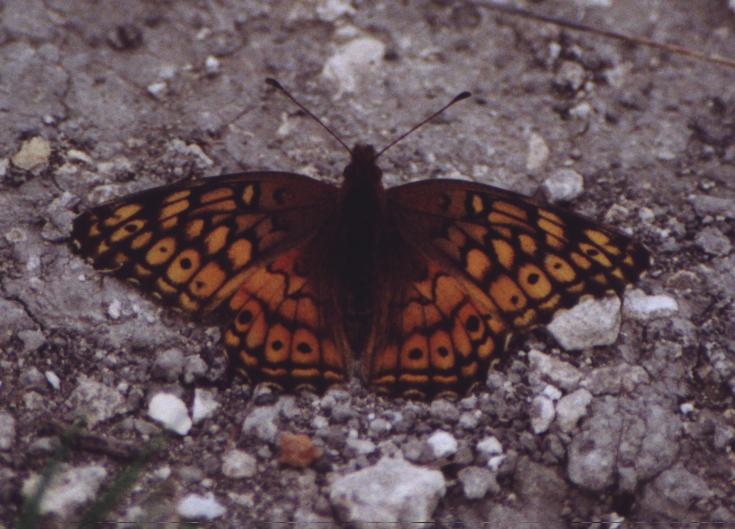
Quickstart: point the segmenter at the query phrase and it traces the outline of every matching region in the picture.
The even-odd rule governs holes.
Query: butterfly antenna
[[[440,109],[421,121],[404,133],[399,136],[378,152],[374,158],[375,161],[386,151],[425,124],[437,117],[454,104],[470,97],[471,93],[467,91],[463,91],[452,99],[452,100]]]
[[[293,96],[282,86],[280,82],[272,78],[266,78],[265,80],[268,85],[276,89],[282,93],[298,107],[319,124],[351,154],[352,154],[352,150],[348,146],[336,133]]]

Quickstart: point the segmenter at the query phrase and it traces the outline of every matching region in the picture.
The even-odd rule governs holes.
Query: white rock
[[[328,59],[323,67],[322,74],[325,78],[338,84],[340,94],[346,92],[354,92],[358,84],[358,75],[372,68],[381,61],[385,53],[385,45],[377,39],[369,37],[359,37],[340,47],[333,56]]]
[[[77,149],[69,149],[67,152],[67,158],[72,161],[77,161],[85,163],[89,165],[93,165],[93,160],[89,155],[84,152]]]
[[[64,464],[52,476],[45,493],[41,498],[39,509],[40,515],[52,513],[65,517],[71,515],[77,508],[97,498],[98,491],[107,474],[103,466],[91,465],[72,468]],[[40,475],[33,475],[23,482],[22,493],[27,498],[34,494],[40,481]]]
[[[547,384],[542,391],[542,395],[552,400],[552,401],[556,401],[560,399],[562,395],[561,391],[553,385]]]
[[[344,15],[351,15],[355,13],[355,10],[350,1],[340,0],[320,0],[316,6],[316,13],[321,20],[331,22]]]
[[[114,298],[110,303],[107,310],[108,316],[113,320],[118,320],[121,316],[122,303],[118,299]]]
[[[497,438],[493,436],[490,436],[485,438],[477,443],[476,448],[477,452],[487,457],[495,456],[503,453],[503,449],[502,445]]]
[[[376,449],[376,445],[372,441],[365,439],[352,438],[348,438],[345,445],[359,455],[367,455],[373,453]]]
[[[218,73],[220,70],[220,61],[214,55],[209,55],[205,60],[205,69],[208,74],[212,75]]]
[[[556,410],[556,421],[562,431],[569,432],[575,428],[578,420],[586,414],[588,405],[592,402],[592,394],[586,389],[580,389],[565,396],[557,403]]]
[[[275,422],[278,414],[278,409],[274,406],[261,406],[253,409],[244,421],[242,430],[245,435],[252,435],[266,442],[270,443],[274,442],[278,432],[278,428]]]
[[[646,295],[641,289],[632,289],[626,292],[623,305],[623,314],[628,317],[639,320],[646,320],[670,316],[678,312],[678,302],[673,298],[666,295]]]
[[[470,466],[460,470],[458,474],[458,479],[462,485],[465,497],[470,500],[483,498],[489,491],[496,493],[500,491],[500,488],[495,477],[494,473],[486,468],[474,466]]]
[[[554,405],[552,400],[545,396],[538,396],[533,399],[530,411],[530,420],[532,428],[535,434],[540,434],[546,432],[553,421],[555,414]]]
[[[60,388],[60,379],[56,373],[50,370],[46,370],[44,374],[48,383],[53,389],[58,391]]]
[[[251,455],[241,450],[233,449],[225,453],[223,460],[222,471],[225,476],[232,478],[248,478],[254,476],[257,470],[257,463],[255,458]]]
[[[529,352],[529,363],[531,368],[540,372],[545,380],[546,378],[555,385],[567,391],[571,390],[576,388],[583,376],[581,371],[572,365],[537,350],[533,349]]]
[[[442,431],[435,431],[426,441],[432,452],[435,459],[439,459],[450,456],[456,453],[458,446],[457,440],[449,433]]]
[[[330,486],[330,500],[340,519],[358,529],[376,529],[376,521],[388,524],[400,524],[401,528],[432,521],[432,515],[440,499],[446,492],[445,478],[440,471],[426,469],[409,463],[402,459],[384,457],[376,464],[338,478]]]
[[[550,150],[543,137],[533,131],[529,136],[528,145],[528,150],[526,162],[526,168],[528,172],[535,173],[544,167],[550,155]]]
[[[192,424],[185,403],[177,396],[173,394],[160,392],[153,396],[148,406],[148,415],[167,429],[175,432],[180,435],[185,435],[190,431]]]
[[[602,345],[610,345],[616,342],[619,331],[621,318],[620,311],[621,302],[617,296],[613,295],[598,299],[588,298],[568,310],[559,311],[547,328],[561,346],[567,350],[577,350]]]
[[[571,169],[563,168],[553,172],[549,177],[545,179],[542,185],[542,190],[549,201],[553,203],[572,200],[582,193],[584,186],[584,181],[582,175]]]
[[[194,424],[196,424],[212,416],[216,410],[220,407],[220,403],[216,399],[214,394],[209,390],[197,388],[195,391],[192,412],[192,420]]]
[[[207,495],[189,494],[180,500],[177,506],[177,513],[182,517],[186,519],[202,519],[211,520],[220,517],[227,511],[214,497],[213,493],[208,493]]]
[[[149,94],[156,98],[161,98],[165,96],[168,89],[168,86],[166,82],[160,81],[162,82],[158,82],[152,83],[147,86],[147,90]]]
[[[688,415],[692,413],[695,409],[695,407],[693,403],[689,402],[686,402],[681,404],[679,408],[681,413],[684,415]]]

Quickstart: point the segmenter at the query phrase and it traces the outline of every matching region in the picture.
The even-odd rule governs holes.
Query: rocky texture
[[[70,482],[49,495],[54,502],[89,478],[90,486],[36,525],[51,529],[69,526],[100,493],[102,480],[128,466],[131,452],[161,438],[165,447],[107,519],[180,523],[179,501],[193,494],[194,511],[183,514],[225,528],[251,527],[257,521],[338,524],[330,495],[334,482],[401,455],[447,490],[425,495],[420,513],[445,525],[562,528],[593,520],[610,523],[733,521],[731,457],[735,384],[735,257],[732,246],[735,201],[734,92],[731,69],[495,13],[474,2],[351,2],[343,0],[252,2],[118,2],[20,2],[3,2],[0,30],[0,409],[0,526],[13,527],[19,514],[22,483],[43,471],[69,425],[82,417],[84,438],[69,453],[59,475]],[[378,397],[356,381],[323,394],[283,395],[246,386],[240,377],[227,378],[216,314],[190,319],[169,311],[131,286],[97,272],[72,253],[67,243],[73,217],[82,209],[131,192],[188,178],[262,168],[302,172],[335,184],[348,157],[329,136],[261,81],[275,75],[345,140],[384,145],[464,89],[475,95],[390,149],[380,160],[389,186],[422,178],[461,177],[531,195],[545,182],[546,197],[637,237],[652,251],[653,269],[624,298],[622,313],[602,305],[598,320],[578,318],[554,339],[539,329],[513,342],[508,357],[472,395],[457,401],[411,402]],[[520,2],[539,12],[734,56],[728,4],[654,0],[580,1]],[[162,429],[146,412],[155,394],[174,394],[195,423],[184,437]],[[318,457],[299,467],[278,463],[281,433],[305,434]],[[535,398],[544,399],[545,415],[533,415]],[[66,472],[90,467],[90,474]]]

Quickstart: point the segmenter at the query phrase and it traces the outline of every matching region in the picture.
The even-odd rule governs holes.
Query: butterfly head
[[[347,182],[356,183],[370,183],[374,184],[380,182],[382,175],[382,171],[377,165],[376,161],[377,155],[375,148],[371,145],[361,144],[356,144],[351,151],[351,158],[349,163],[345,168],[343,174]]]

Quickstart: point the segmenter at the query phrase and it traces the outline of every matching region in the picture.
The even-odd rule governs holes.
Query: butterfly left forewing
[[[186,181],[137,193],[88,210],[74,220],[72,238],[79,253],[90,260],[95,268],[109,271],[138,285],[146,291],[176,307],[192,312],[211,310],[233,295],[255,265],[275,256],[314,234],[330,215],[336,196],[336,188],[304,176],[287,173],[255,172]]]

